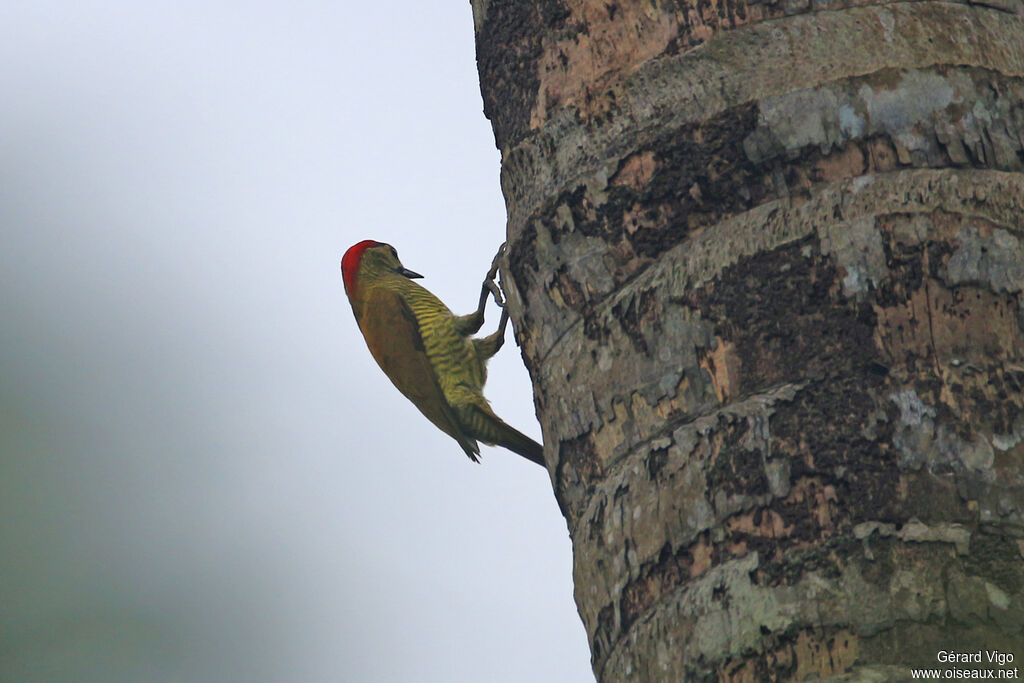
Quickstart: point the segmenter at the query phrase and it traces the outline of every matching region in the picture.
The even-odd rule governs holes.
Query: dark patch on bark
[[[705,121],[686,125],[663,136],[650,145],[639,148],[638,152],[653,152],[657,166],[636,203],[647,210],[656,206],[667,219],[661,222],[668,226],[677,221],[683,224],[669,230],[641,225],[631,239],[637,253],[654,257],[676,244],[694,228],[716,223],[723,215],[733,215],[749,209],[760,202],[768,192],[763,183],[764,170],[750,161],[742,145],[743,139],[756,128],[759,108],[755,103],[747,103],[729,109]]]
[[[598,614],[597,623],[591,645],[592,657],[592,662],[601,662],[611,650],[614,644],[613,635],[616,631],[615,626],[615,617],[614,606],[610,604],[602,608]]]
[[[869,305],[843,298],[839,293],[840,276],[835,265],[817,250],[816,237],[809,238],[743,259],[724,270],[714,281],[679,298],[680,303],[700,310],[705,319],[715,321],[718,335],[735,344],[737,356],[743,361],[738,394],[757,393],[783,382],[795,382],[826,377],[871,375],[866,384],[877,385],[880,380],[877,374],[863,372],[867,366],[882,362],[872,341],[876,317]],[[804,257],[800,251],[810,245],[816,246],[810,257]]]
[[[804,476],[824,476],[826,481],[841,486],[847,480],[851,468],[876,472],[892,470],[893,478],[898,474],[895,468],[896,457],[888,444],[892,431],[891,423],[874,424],[875,438],[870,438],[864,434],[872,422],[872,414],[878,403],[867,382],[877,385],[878,379],[869,372],[810,385],[789,403],[778,406],[770,421],[770,429],[773,439],[773,453],[776,457],[783,453],[790,458],[791,475],[794,479]],[[875,519],[886,508],[874,509]],[[880,495],[888,495],[893,492],[887,487]]]
[[[615,184],[614,179],[633,156],[622,159],[601,203],[595,203],[582,185],[562,193],[544,213],[550,215],[557,206],[564,204],[571,210],[575,229],[588,236],[599,237],[610,243],[626,242],[641,257],[653,258],[682,241],[695,228],[711,224],[723,216],[747,210],[766,195],[765,185],[756,179],[764,176],[764,171],[749,161],[742,147],[742,139],[756,126],[758,108],[752,102],[727,110],[707,121],[682,126],[637,149],[636,155],[652,154],[656,169],[643,188]]]
[[[599,502],[595,513],[589,523],[589,538],[594,542],[596,547],[603,548],[605,544],[603,533],[605,513],[607,506],[607,500],[602,498]]]
[[[650,324],[656,323],[656,296],[653,290],[648,289],[642,292],[638,298],[634,297],[630,299],[627,305],[623,306],[623,301],[612,308],[612,314],[618,321],[638,353],[649,356],[649,349],[643,330],[645,323]]]
[[[678,55],[681,49],[679,41],[677,37],[674,37],[669,40],[661,56],[669,56],[669,57]]]
[[[919,289],[923,284],[925,276],[935,279],[942,279],[949,258],[955,250],[953,243],[942,240],[928,239],[907,244],[898,238],[897,230],[900,225],[912,223],[916,219],[922,218],[921,214],[894,213],[877,217],[876,225],[883,237],[883,247],[890,275],[888,279],[878,287],[876,295],[881,303],[888,303],[888,299],[882,298],[898,284],[903,287],[903,291]],[[965,218],[938,210],[927,216],[932,226],[951,223],[960,224]]]
[[[860,563],[859,567],[862,577],[868,582],[882,589],[887,589],[892,581],[893,573],[897,569],[894,559],[894,549],[898,542],[890,537],[884,537],[874,534],[865,540],[873,556],[871,560]]]
[[[970,415],[972,420],[969,424],[958,420],[952,424],[957,427],[957,434],[963,441],[972,441],[981,433],[1009,434],[1013,432],[1016,424],[1024,410],[1024,395],[1017,386],[1021,372],[1018,367],[1008,366],[1002,362],[990,363],[974,363],[969,370],[970,385],[954,386],[961,410]],[[950,410],[945,404],[941,404],[940,416]],[[1020,363],[1019,357],[1010,361]]]
[[[559,448],[559,458],[556,474],[556,499],[565,518],[569,520],[577,519],[581,511],[578,507],[582,504],[581,500],[568,500],[563,497],[566,491],[580,491],[584,500],[592,493],[594,484],[605,476],[599,460],[590,434],[585,434],[562,442]]]
[[[491,0],[487,8],[486,18],[476,41],[478,69],[485,115],[492,123],[498,149],[505,150],[516,144],[528,133],[530,118],[540,86],[537,63],[542,53],[542,42],[545,36],[564,27],[570,13],[563,3],[556,0],[538,0],[530,3],[517,0]]]
[[[887,329],[883,338],[890,364],[900,376],[924,374],[914,384],[915,389],[925,402],[936,410],[936,422],[955,428],[958,437],[966,441],[974,439],[976,433],[1008,433],[1013,431],[1013,424],[1020,412],[1021,374],[1011,366],[1004,366],[1005,361],[1017,362],[1019,355],[1013,351],[1014,340],[994,337],[979,344],[979,339],[963,339],[962,344],[946,342],[937,350],[934,343],[900,344],[900,329]],[[905,317],[914,297],[926,296],[930,310],[934,294],[939,293],[945,303],[933,312],[942,320],[985,320],[986,316],[997,319],[1007,308],[1004,297],[974,283],[949,286],[945,284],[947,265],[956,248],[957,240],[928,240],[910,246],[896,240],[891,222],[895,220],[910,220],[905,216],[892,216],[878,222],[883,235],[889,238],[883,243],[890,275],[876,290],[876,300],[881,308],[895,310]],[[938,211],[931,215],[932,222],[939,225],[952,221],[958,224],[964,220]],[[957,397],[957,411],[940,397],[947,390]],[[933,323],[919,315],[905,324],[923,327]],[[940,380],[935,375],[940,367],[945,369],[945,376]],[[955,470],[947,463],[944,470],[933,471],[951,473]],[[972,416],[970,420],[963,420],[964,414]]]
[[[997,392],[996,401],[991,401],[983,396],[975,401],[976,408],[974,415],[985,415],[992,425],[991,432],[998,434],[1008,434],[1014,431],[1016,422],[1024,411],[1021,403],[1024,398],[1024,367],[1000,364],[994,367],[990,366],[983,369],[983,376],[987,376],[993,387]]]
[[[883,248],[890,276],[876,288],[874,295],[876,303],[881,307],[886,308],[905,303],[909,297],[909,293],[919,290],[924,283],[924,262],[922,258],[924,247],[922,243],[907,245],[892,238],[883,241]],[[884,237],[888,234],[883,220],[878,225]]]
[[[657,4],[665,14],[673,13],[679,23],[677,36],[671,39],[660,56],[673,56],[692,49],[705,43],[709,37],[748,23],[747,3],[743,0],[664,0]],[[762,11],[759,21],[784,15],[780,3],[761,5]],[[710,30],[710,36],[705,32]]]
[[[915,517],[921,520],[926,520],[930,523],[957,523],[967,525],[973,525],[978,517],[966,507],[957,489],[957,482],[952,474],[938,475],[927,470],[922,472],[904,473],[900,476],[905,482],[905,489],[909,492],[906,500],[900,501],[903,518],[888,520],[901,523]]]
[[[811,384],[791,402],[778,405],[770,421],[774,457],[788,457],[792,478],[814,478],[833,487],[835,500],[831,506],[831,531],[841,530],[847,532],[862,521],[903,522],[919,510],[900,495],[900,472],[897,465],[899,455],[891,444],[892,422],[873,423],[872,415],[879,401],[869,387],[875,375],[864,373],[832,381]],[[814,541],[818,523],[805,519],[810,510],[784,507],[779,511],[788,523],[795,524],[801,516],[806,520],[796,526],[795,540]],[[954,491],[950,488],[940,500],[947,500]],[[875,439],[866,436],[873,428]]]
[[[658,167],[642,189],[614,183],[614,175],[600,202],[596,201],[585,185],[579,184],[564,190],[528,219],[525,225],[542,220],[557,245],[560,233],[573,230],[585,236],[598,238],[610,245],[623,245],[625,250],[645,259],[652,259],[682,241],[695,228],[710,225],[724,216],[742,212],[763,201],[771,189],[770,173],[747,160],[741,141],[757,124],[757,105],[749,103],[728,110],[706,122],[687,124],[637,149],[636,154],[653,154]],[[565,205],[573,220],[565,224],[555,218],[559,207]],[[525,231],[517,242],[536,239],[535,231],[528,236]],[[628,159],[622,159],[616,172],[622,171]],[[636,270],[628,270],[623,279],[635,275]]]
[[[519,239],[512,243],[509,250],[508,262],[512,277],[521,299],[525,299],[525,293],[531,285],[528,269],[535,273],[539,269],[536,252],[536,228],[531,222],[523,230]],[[516,320],[516,324],[514,330],[524,363],[530,372],[531,377],[535,376],[535,365],[530,355],[526,353],[523,341],[527,336],[528,330],[532,329],[534,325],[533,317],[530,313],[532,307],[525,305],[520,319]]]
[[[657,481],[659,480],[667,462],[668,454],[668,447],[651,450],[647,458],[646,463],[648,474],[651,481]]]
[[[758,450],[753,450],[741,444],[750,429],[746,420],[727,423],[720,420],[715,431],[716,435],[715,440],[718,450],[705,474],[708,490],[714,492],[721,491],[729,495],[759,495],[768,491],[768,482],[765,474],[762,453]]]
[[[563,264],[555,271],[551,286],[557,289],[560,294],[562,299],[569,308],[576,311],[582,311],[586,302],[586,298],[582,286],[568,274],[568,266]]]
[[[578,186],[562,194],[563,202],[569,208],[573,223],[573,228],[586,236],[598,236],[602,234],[601,227],[594,219],[596,208],[584,184]],[[561,230],[553,230],[552,233],[557,233]]]
[[[689,579],[694,557],[685,548],[674,552],[667,543],[662,549],[657,560],[642,567],[639,576],[631,581],[623,588],[620,606],[621,626],[619,634],[624,634],[642,613],[652,605],[660,601],[664,594]],[[706,534],[700,537],[706,539]]]
[[[611,333],[610,329],[594,314],[592,310],[588,309],[584,312],[583,323],[583,333],[586,338],[595,342],[600,346],[606,345]]]
[[[841,576],[840,557],[846,553],[859,551],[859,546],[844,539],[831,539],[816,547],[795,549],[791,548],[779,553],[778,559],[763,562],[760,571],[762,585],[773,587],[797,585],[808,573],[816,573],[826,578],[837,579]]]
[[[797,679],[800,664],[810,665],[806,669],[814,671],[813,663],[800,662],[799,653],[810,648],[815,649],[814,656],[818,661],[831,661],[834,650],[850,651],[852,635],[838,626],[793,628],[773,633],[762,626],[761,631],[766,637],[758,651],[750,652],[731,658],[728,662],[718,666],[722,675],[705,680],[714,680],[718,683],[725,681],[736,683],[743,681],[758,681],[773,682],[806,679],[806,674]],[[839,663],[831,662],[833,668]],[[714,666],[714,662],[707,665]]]
[[[536,228],[532,221],[525,226],[516,240],[512,243],[509,254],[509,263],[515,281],[526,287],[529,281],[526,270],[529,267],[535,274],[539,269],[539,265],[536,252]]]
[[[969,554],[965,562],[965,570],[969,574],[983,577],[1011,595],[1019,593],[1024,585],[1024,574],[1021,567],[1019,552],[1013,539],[986,533],[974,533],[971,538]]]

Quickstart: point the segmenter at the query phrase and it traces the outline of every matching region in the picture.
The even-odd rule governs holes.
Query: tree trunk
[[[510,304],[523,354],[533,380],[552,482],[573,539],[576,601],[591,643],[593,669],[599,681],[786,680],[859,672],[848,681],[909,679],[911,666],[1001,668],[1024,666],[1024,66],[1024,5],[1018,0],[870,3],[865,0],[781,0],[768,4],[728,0],[473,0],[482,93],[502,156],[502,183],[508,214]],[[940,651],[1015,654],[1015,662],[956,665],[937,661]]]

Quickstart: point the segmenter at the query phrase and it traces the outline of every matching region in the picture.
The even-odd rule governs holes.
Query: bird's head
[[[424,277],[404,267],[398,259],[397,251],[391,245],[370,240],[364,240],[349,248],[344,255],[341,262],[341,268],[346,291],[349,297],[355,296],[358,280],[363,277],[378,277],[386,274],[395,273],[407,278],[419,278]]]

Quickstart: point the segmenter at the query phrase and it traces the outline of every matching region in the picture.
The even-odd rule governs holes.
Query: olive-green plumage
[[[464,316],[455,316],[438,298],[411,279],[421,277],[402,266],[392,246],[367,240],[350,247],[342,261],[343,280],[359,327],[374,358],[395,386],[435,425],[455,439],[472,460],[478,461],[479,451],[478,441],[507,448],[540,465],[545,466],[542,446],[505,423],[494,414],[482,392],[486,377],[486,362],[503,345],[507,314],[503,311],[498,330],[492,335],[477,339],[470,338],[483,325],[487,288],[483,287],[477,312]]]

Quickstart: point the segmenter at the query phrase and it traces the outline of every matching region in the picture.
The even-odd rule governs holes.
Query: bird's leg
[[[505,246],[503,242],[494,258],[482,286],[477,308],[472,314],[456,317],[456,330],[465,337],[477,332],[484,323],[484,315],[488,294],[492,294],[498,306],[504,307],[504,301],[499,286],[495,281],[499,266],[499,261],[504,252]]]
[[[475,333],[480,329],[484,322],[484,312],[488,295],[490,291],[485,284],[482,288],[477,308],[474,312],[467,315],[456,317],[455,326],[458,333],[464,336],[469,336]]]
[[[485,337],[473,340],[478,356],[481,361],[485,361],[495,355],[502,346],[504,342],[505,332],[509,317],[507,309],[503,307],[498,328],[494,333]]]

